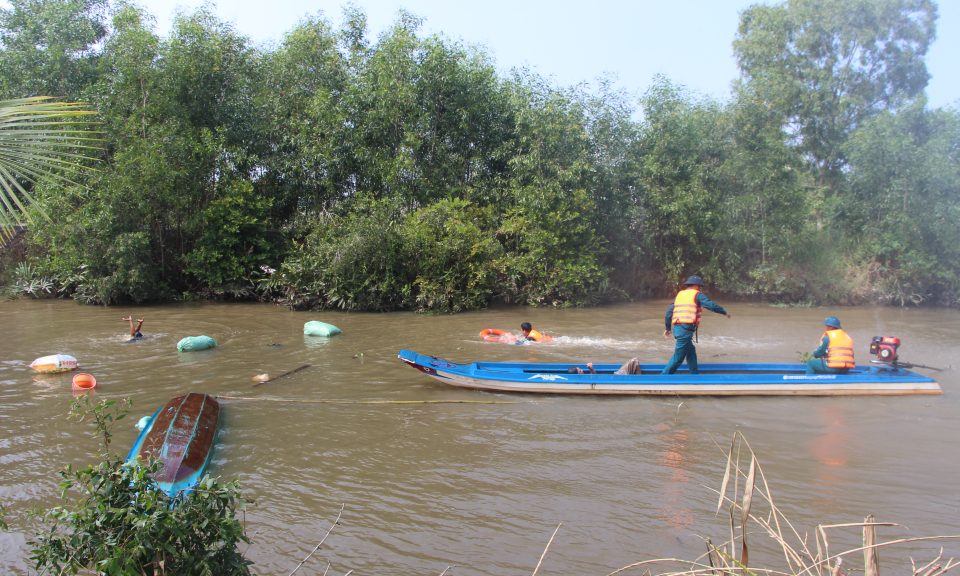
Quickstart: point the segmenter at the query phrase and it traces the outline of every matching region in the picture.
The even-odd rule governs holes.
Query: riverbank
[[[672,298],[678,288],[664,283],[664,274],[652,272],[645,280],[635,282],[631,290],[619,288],[605,280],[593,289],[584,289],[578,299],[554,298],[541,294],[519,294],[494,285],[476,288],[472,295],[449,292],[442,302],[416,292],[386,297],[374,287],[365,296],[337,297],[335,291],[317,290],[316,280],[304,281],[314,273],[301,269],[301,278],[287,278],[285,273],[265,266],[255,277],[217,287],[205,287],[176,291],[172,289],[157,292],[140,302],[153,304],[198,301],[225,302],[270,302],[295,310],[414,311],[422,313],[453,313],[506,305],[561,308],[598,306],[649,299]],[[835,254],[811,267],[772,269],[745,279],[731,279],[708,286],[706,292],[717,299],[796,307],[884,305],[897,307],[932,306],[960,307],[960,301],[952,291],[932,290],[930,286],[902,283],[874,263],[861,263]],[[44,299],[56,298],[73,299],[80,303],[101,305],[134,304],[129,298],[121,296],[104,300],[82,275],[48,275],[42,259],[28,258],[29,245],[20,233],[0,253],[0,297]],[[420,277],[412,282],[429,282]]]

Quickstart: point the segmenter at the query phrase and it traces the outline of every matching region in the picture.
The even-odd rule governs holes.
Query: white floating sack
[[[31,363],[30,367],[39,372],[44,373],[55,373],[72,371],[78,368],[78,363],[77,359],[71,356],[62,354],[57,354],[38,358]]]
[[[333,325],[318,321],[311,321],[304,324],[304,334],[312,336],[332,336],[341,333],[340,329]]]
[[[190,351],[197,351],[218,346],[215,340],[207,336],[203,335],[204,336],[186,337],[178,342],[177,348],[179,352]]]

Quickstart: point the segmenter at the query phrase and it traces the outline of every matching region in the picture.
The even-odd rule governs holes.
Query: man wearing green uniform
[[[840,321],[835,317],[830,316],[823,323],[827,328],[821,339],[821,345],[813,354],[814,358],[808,361],[805,374],[846,374],[854,365],[853,341],[848,334],[841,329]]]
[[[671,328],[676,341],[675,354],[665,366],[661,374],[674,374],[686,358],[690,374],[698,374],[697,352],[692,340],[699,323],[702,307],[730,318],[731,314],[702,294],[698,288],[704,285],[702,279],[697,276],[691,276],[686,282],[684,288],[677,296],[674,303],[666,310],[664,338],[669,338]]]

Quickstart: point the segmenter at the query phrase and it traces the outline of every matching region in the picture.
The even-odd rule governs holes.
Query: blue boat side
[[[721,364],[699,364],[699,375],[688,374],[685,364],[675,375],[660,375],[665,364],[641,364],[642,375],[614,375],[620,364],[595,364],[593,368],[601,374],[568,374],[567,370],[573,365],[586,369],[585,363],[523,363],[487,362],[457,363],[434,357],[424,356],[408,350],[400,350],[399,358],[431,376],[442,379],[448,374],[489,381],[506,382],[546,381],[568,384],[633,384],[642,383],[704,385],[741,385],[825,383],[829,381],[856,383],[932,383],[933,379],[904,369],[885,366],[858,366],[843,375],[807,375],[803,364],[767,364],[749,363]]]
[[[152,429],[153,424],[160,412],[164,408],[160,407],[150,419],[148,423],[140,432],[138,436],[125,459],[125,463],[132,463],[142,446],[143,442],[147,435]]]

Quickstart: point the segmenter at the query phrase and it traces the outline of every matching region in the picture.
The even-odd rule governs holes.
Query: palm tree
[[[51,97],[40,96],[12,100],[0,101],[0,238],[13,236],[17,226],[23,226],[23,219],[33,221],[26,207],[32,206],[45,218],[50,219],[42,208],[24,187],[25,183],[34,182],[44,177],[72,184],[71,178],[77,172],[93,169],[81,162],[89,158],[89,153],[100,149],[101,139],[87,128],[96,122],[81,119],[96,112],[84,109],[83,104],[52,101]]]

